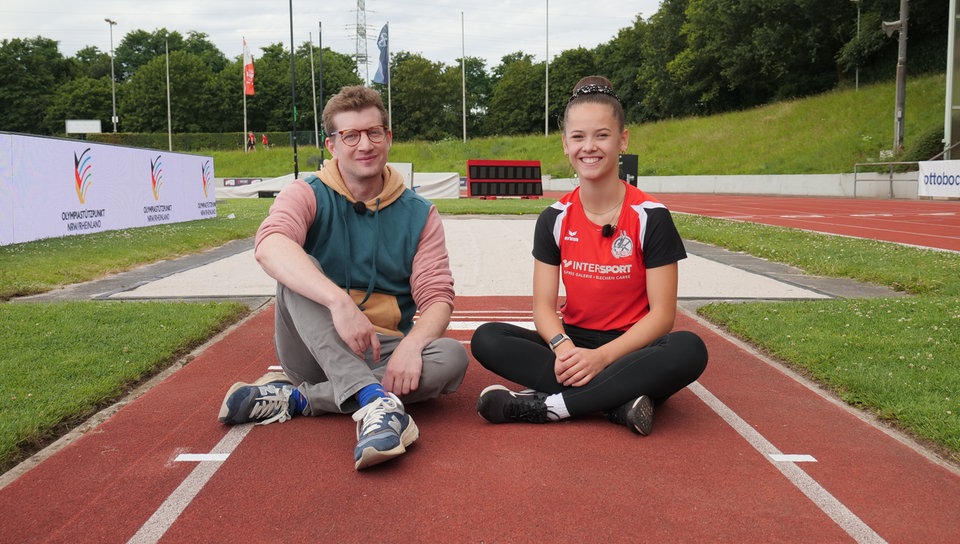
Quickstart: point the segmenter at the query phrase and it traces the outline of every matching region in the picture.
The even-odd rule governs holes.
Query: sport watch
[[[563,333],[560,333],[550,339],[549,344],[551,350],[555,350],[557,346],[559,346],[562,342],[566,341],[571,340],[570,337]]]

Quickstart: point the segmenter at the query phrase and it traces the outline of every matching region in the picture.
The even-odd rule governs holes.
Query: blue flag
[[[377,45],[380,50],[380,59],[378,69],[373,79],[373,82],[385,85],[389,83],[389,59],[388,28],[389,22],[382,27],[377,40]]]

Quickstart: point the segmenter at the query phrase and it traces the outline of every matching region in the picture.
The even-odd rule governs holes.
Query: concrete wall
[[[792,175],[692,176],[640,176],[638,186],[645,191],[652,193],[760,194],[764,195],[877,198],[918,199],[917,172],[907,172],[894,174],[860,173],[855,178],[855,174]],[[543,181],[545,191],[568,191],[576,186],[577,179],[556,179],[545,177]]]

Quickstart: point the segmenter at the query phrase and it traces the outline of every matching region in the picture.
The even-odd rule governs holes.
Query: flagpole
[[[320,149],[319,133],[319,129],[317,115],[317,107],[316,84],[313,53],[312,32],[308,33],[310,44],[311,82],[312,80],[313,102],[313,112],[315,133],[316,147]]]
[[[466,143],[467,139],[467,134],[466,101],[465,78],[465,49],[464,26],[464,12],[461,10],[461,58],[462,92],[462,115],[463,137],[463,142]]]
[[[392,133],[392,99],[391,94],[392,80],[390,66],[390,47],[389,38],[388,38],[386,47],[387,53],[387,62],[385,67],[387,79],[388,105],[389,128]],[[387,33],[389,37],[389,21],[386,23],[387,27]]]
[[[243,123],[242,146],[246,154],[248,152],[247,139],[248,130],[247,125],[247,103],[246,98],[247,94],[246,89],[246,57],[247,45],[246,45],[245,36],[243,37],[244,51],[243,59],[241,63],[241,85],[243,97]]]
[[[322,45],[322,20],[318,24],[318,34],[319,56],[318,62],[319,72],[319,83],[320,91],[319,100],[321,115],[322,117],[323,104],[323,68]],[[321,142],[320,145],[321,156],[320,161],[320,168],[322,168],[325,160],[325,142]],[[321,122],[321,127],[320,140],[325,140],[324,129]]]
[[[165,40],[166,71],[167,112],[168,134],[168,150],[172,152],[172,131],[171,102],[170,79],[170,64],[168,44],[168,40]]]
[[[372,83],[385,84],[387,88],[388,129],[392,132],[392,105],[391,92],[392,78],[390,72],[389,24],[388,21],[382,28],[377,39],[377,44],[380,51],[379,67],[373,78]]]
[[[544,106],[545,116],[545,137],[549,135],[549,65],[550,61],[549,48],[549,0],[546,0],[546,47],[545,70],[545,102]]]
[[[298,178],[299,174],[298,166],[297,145],[296,122],[297,117],[295,81],[295,51],[293,25],[293,15],[292,0],[289,0],[290,26],[291,58],[291,93],[292,109],[291,138],[293,150],[294,179]]]

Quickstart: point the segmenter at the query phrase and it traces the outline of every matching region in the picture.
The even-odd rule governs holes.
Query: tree
[[[402,140],[436,140],[452,137],[460,133],[459,124],[460,85],[453,85],[452,78],[442,78],[443,65],[429,61],[421,55],[404,52],[399,52],[391,59],[390,76],[392,111],[392,126],[395,137]]]
[[[195,55],[200,58],[207,67],[214,73],[219,73],[227,66],[227,59],[221,51],[213,44],[209,40],[207,34],[195,31],[189,31],[186,38],[183,42],[182,49]]]
[[[0,130],[30,133],[46,133],[43,128],[45,112],[60,85],[70,77],[70,64],[59,52],[56,41],[38,36],[34,38],[23,39],[17,38],[0,42],[0,71],[3,75],[0,81]]]
[[[501,63],[494,70],[494,74],[500,74],[494,88],[486,121],[487,133],[493,135],[509,135],[535,133],[543,129],[544,123],[544,79],[545,73],[543,63],[534,65],[532,55],[517,52],[503,57]]]
[[[71,60],[74,62],[76,67],[75,72],[79,78],[86,77],[94,79],[98,79],[104,77],[109,78],[111,74],[110,65],[110,58],[109,54],[101,51],[95,46],[88,46],[79,50]]]
[[[137,30],[129,32],[115,49],[115,69],[117,80],[124,81],[128,79],[141,67],[159,57],[163,57],[167,50],[174,51],[183,49],[184,43],[182,35],[175,31],[170,33],[165,27],[151,33],[143,30]]]
[[[454,89],[453,93],[454,97],[448,100],[451,113],[448,117],[449,126],[445,127],[446,132],[459,137],[463,136],[464,86],[466,93],[466,128],[468,137],[480,137],[485,135],[483,121],[488,108],[492,85],[492,81],[486,72],[483,59],[475,57],[466,57],[461,64],[461,59],[457,59],[456,66],[444,66],[442,76],[445,83],[446,88]],[[464,78],[462,69],[465,65],[466,78]]]
[[[112,89],[109,77],[96,79],[88,77],[81,77],[66,82],[58,88],[45,112],[42,132],[46,134],[62,134],[65,129],[65,121],[69,119],[82,119],[86,120],[99,119],[104,129],[109,125],[112,112]]]
[[[642,40],[640,56],[644,61],[639,64],[636,79],[638,90],[639,107],[634,110],[638,120],[656,120],[676,116],[688,115],[694,112],[692,101],[673,78],[668,66],[685,48],[686,40],[682,32],[685,21],[685,13],[690,0],[663,0],[659,10],[650,20]]]
[[[321,130],[319,145],[323,146],[322,110],[327,100],[344,86],[351,85],[358,85],[363,82],[356,73],[356,64],[350,56],[337,53],[327,49],[321,52],[314,44],[305,42],[297,51],[296,71],[297,89],[298,131],[306,131],[313,132],[314,122],[314,90],[313,85],[317,85],[316,92],[317,127]],[[310,52],[312,48],[313,54],[313,68],[316,73],[311,76],[310,69]],[[287,75],[287,85],[289,90],[289,75]]]
[[[617,35],[609,43],[597,47],[595,55],[599,74],[604,75],[610,80],[623,105],[627,122],[641,122],[647,118],[642,105],[643,94],[639,81],[640,70],[651,61],[644,52],[644,44],[651,27],[638,15],[632,26],[620,30]]]
[[[198,56],[182,51],[174,51],[169,54],[171,127],[174,132],[200,132],[201,128],[210,124],[209,111],[213,101],[209,93],[213,82],[213,76]],[[124,132],[165,132],[167,128],[167,61],[164,55],[143,65],[125,85],[120,100],[123,113]]]
[[[563,51],[551,64],[549,73],[550,79],[549,83],[550,97],[549,103],[550,109],[550,130],[558,130],[561,125],[563,115],[575,84],[584,77],[598,74],[595,52],[582,48]],[[618,93],[623,92],[620,88],[616,88]]]
[[[674,81],[680,84],[682,92],[695,99],[699,113],[713,113],[755,106],[772,101],[811,94],[832,88],[837,82],[837,67],[834,59],[842,43],[838,29],[845,24],[848,6],[832,0],[786,0],[778,3],[765,0],[700,0],[689,3],[683,30],[686,40],[686,48],[666,65]]]

